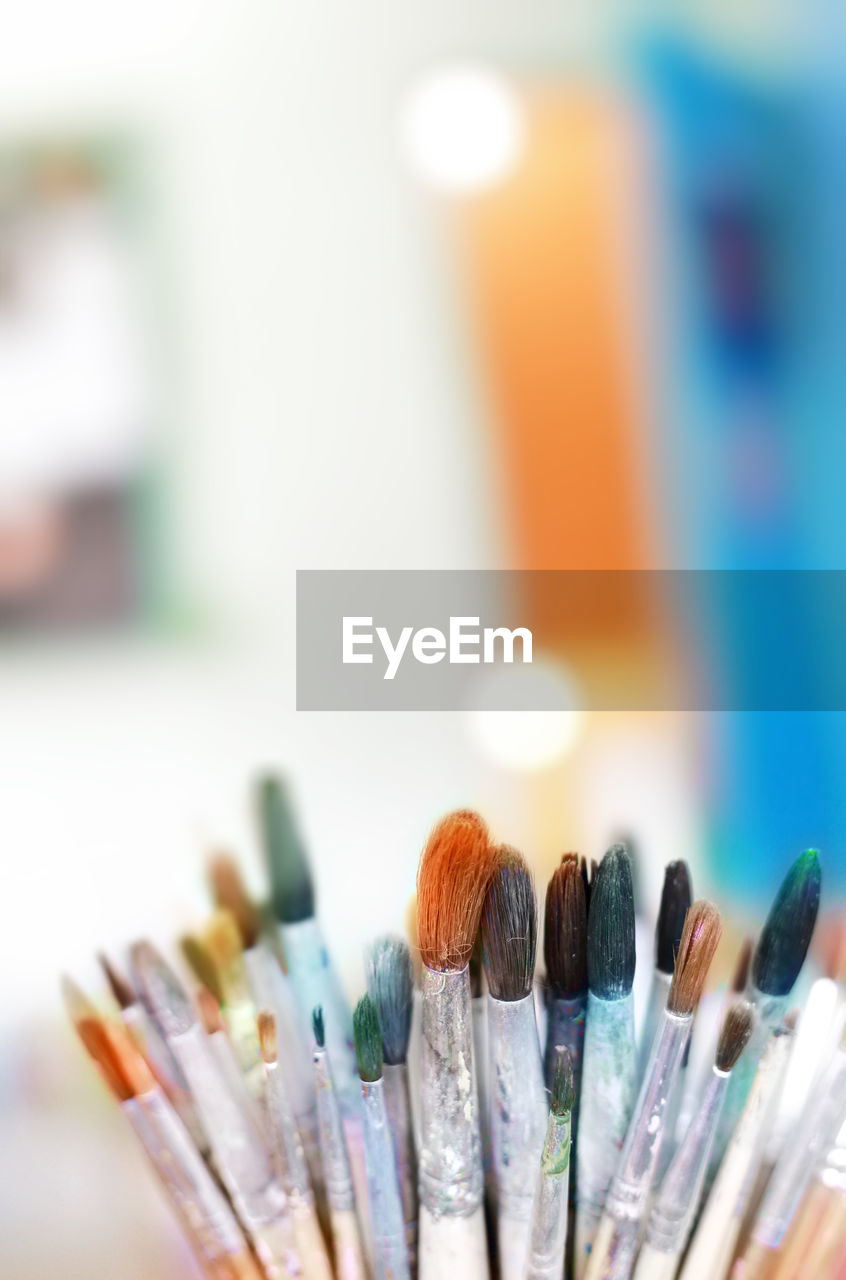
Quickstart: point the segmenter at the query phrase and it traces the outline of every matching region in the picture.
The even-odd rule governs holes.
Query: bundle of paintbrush
[[[832,1046],[784,1144],[765,1159],[793,1038],[787,1007],[815,925],[820,881],[817,854],[802,854],[785,878],[749,964],[748,950],[724,1001],[722,1025],[704,1081],[681,1087],[694,1019],[723,926],[713,904],[691,899],[688,869],[681,861],[667,867],[657,928],[652,989],[640,1046],[636,1045],[633,994],[635,923],[631,864],[625,846],[614,844],[587,880],[585,860],[567,853],[548,881],[544,917],[546,1035],[540,1044],[534,992],[538,905],[529,865],[516,849],[494,842],[478,814],[459,810],[436,824],[420,856],[413,940],[420,961],[417,979],[407,942],[389,933],[370,941],[365,952],[367,991],[352,1013],[315,913],[314,882],[283,784],[271,778],[259,787],[260,828],[270,871],[272,911],[255,906],[232,857],[217,854],[209,866],[215,913],[180,942],[193,987],[146,941],[130,947],[128,979],[102,958],[121,1021],[104,1016],[69,982],[64,991],[77,1031],[136,1133],[193,1247],[202,1273],[217,1280],[300,1277],[310,1280],[431,1280],[673,1280],[712,1280],[807,1274],[793,1260],[812,1247],[819,1280],[835,1277],[846,1255],[846,1209],[842,1125],[846,1117],[846,1039]],[[675,1124],[683,1091],[685,1124]]]

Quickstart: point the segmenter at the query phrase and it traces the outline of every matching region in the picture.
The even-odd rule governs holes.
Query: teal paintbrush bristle
[[[410,951],[404,939],[395,935],[386,935],[375,940],[367,954],[367,983],[368,993],[376,1008],[381,1027],[385,1062],[391,1066],[405,1063],[411,1027],[413,975]]]
[[[589,988],[592,994],[607,1001],[621,999],[631,992],[635,966],[635,921],[632,879],[630,859],[624,845],[616,844],[609,849],[599,866],[592,883],[588,923],[587,967]]]
[[[315,1043],[319,1049],[325,1048],[325,1033],[323,1011],[322,1006],[317,1005],[312,1012],[312,1024]]]
[[[373,1082],[381,1078],[383,1065],[382,1034],[378,1014],[375,1005],[369,996],[365,995],[358,1001],[353,1014],[354,1043],[360,1078],[366,1082]]]
[[[315,898],[313,881],[307,855],[295,821],[293,810],[286,786],[279,777],[269,776],[260,781],[257,791],[257,802],[260,828],[270,877],[272,906],[275,917],[280,923],[289,924],[312,918],[315,911]]]
[[[810,849],[800,855],[788,872],[779,889],[758,942],[753,961],[753,983],[758,990],[767,995],[784,996],[790,992],[803,965],[814,929],[819,905],[821,876],[818,850]]]
[[[550,1112],[559,1117],[563,1117],[572,1111],[575,1095],[574,1076],[571,1055],[565,1046],[557,1045],[555,1049],[552,1082],[550,1092]]]

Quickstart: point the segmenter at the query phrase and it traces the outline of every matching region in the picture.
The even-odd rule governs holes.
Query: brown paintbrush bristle
[[[720,1030],[715,1058],[715,1067],[722,1072],[731,1071],[750,1038],[755,1023],[755,1012],[752,1005],[746,1001],[739,1000],[732,1004],[725,1016]]]
[[[180,940],[180,949],[187,964],[194,976],[200,984],[210,990],[219,1003],[223,1002],[223,991],[222,986],[217,968],[203,940],[193,934],[185,934]]]
[[[97,1064],[101,1074],[113,1094],[122,1102],[154,1089],[155,1082],[146,1062],[122,1026],[111,1024],[98,1017],[87,1014],[75,1021],[76,1031],[89,1054]]]
[[[731,993],[736,996],[742,996],[747,989],[754,946],[754,940],[748,935],[744,940],[739,951],[732,976],[730,987]]]
[[[719,912],[715,905],[705,900],[698,900],[691,905],[686,915],[667,1003],[668,1011],[679,1016],[692,1015],[701,996],[706,976],[722,933],[722,924]]]
[[[491,995],[497,1000],[512,1002],[523,999],[531,994],[535,961],[537,926],[537,908],[531,871],[522,855],[513,847],[501,845],[497,853],[496,868],[491,878],[484,902],[481,920],[482,932],[482,957]]]
[[[477,813],[467,810],[460,810],[447,815],[433,830],[421,855],[417,881],[417,918],[419,943],[423,962],[430,969],[441,971],[459,971],[467,965],[475,942],[485,895],[497,858],[497,851],[491,844],[486,825]]]
[[[116,1002],[121,1010],[125,1010],[136,1002],[136,995],[127,978],[119,972],[105,953],[99,952],[97,958],[107,980],[109,987]]]
[[[258,1014],[257,1025],[261,1055],[265,1063],[272,1064],[276,1062],[278,1057],[278,1038],[276,1021],[273,1013],[267,1010],[261,1010]]]
[[[571,999],[587,991],[587,908],[585,888],[584,861],[574,853],[564,854],[546,889],[544,951],[547,979],[552,993],[559,998]]]
[[[248,893],[236,861],[226,853],[218,853],[210,859],[208,867],[209,880],[216,906],[231,913],[238,927],[244,949],[252,947],[259,941],[262,925],[261,915]]]
[[[200,985],[195,992],[195,1000],[200,1015],[200,1019],[205,1031],[209,1035],[225,1030],[225,1025],[222,1017],[219,1003],[213,994],[204,986]]]
[[[240,931],[232,911],[218,908],[212,915],[202,935],[203,942],[222,983],[225,996],[227,983],[234,976],[239,975],[243,965],[243,945]]]

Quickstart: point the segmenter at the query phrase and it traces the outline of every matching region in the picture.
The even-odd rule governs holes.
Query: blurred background
[[[139,9],[35,0],[12,14],[0,51],[0,816],[4,897],[0,1023],[0,1225],[8,1274],[19,1280],[178,1277],[192,1267],[126,1128],[66,1027],[57,990],[62,969],[99,991],[92,953],[146,935],[165,945],[208,910],[203,868],[210,847],[235,849],[257,894],[264,888],[248,791],[256,770],[272,764],[293,777],[317,872],[321,913],[352,996],[362,989],[361,944],[377,930],[401,928],[422,841],[435,816],[455,805],[479,806],[499,836],[526,849],[542,887],[564,848],[596,857],[621,833],[636,843],[643,916],[655,914],[663,862],[681,856],[728,915],[730,940],[756,925],[791,859],[809,844],[822,848],[825,911],[835,908],[844,879],[846,728],[843,713],[295,714],[294,575],[297,568],[844,569],[843,486],[846,395],[846,91],[833,4],[683,5],[684,13],[578,3],[276,4],[152,0]],[[589,682],[593,673],[703,663],[737,706],[760,658],[746,646],[743,601],[729,593],[710,610],[694,661],[637,598],[568,651],[542,599],[530,603],[545,678]],[[824,687],[826,652],[808,632],[807,670]]]

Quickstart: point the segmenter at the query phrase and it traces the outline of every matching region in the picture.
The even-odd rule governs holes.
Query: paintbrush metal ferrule
[[[216,1165],[242,1220],[251,1232],[256,1232],[286,1213],[286,1199],[283,1189],[273,1175],[268,1149],[261,1136],[229,1089],[211,1053],[207,1037],[199,1024],[195,1023],[185,1031],[168,1035],[168,1041],[189,1083],[214,1153]]]
[[[587,991],[582,995],[571,998],[559,997],[551,993],[546,1001],[547,1017],[547,1029],[544,1062],[544,1077],[547,1088],[551,1087],[556,1048],[560,1046],[567,1048],[573,1067],[576,1100],[579,1096],[581,1076],[587,1002]]]
[[[187,1082],[181,1069],[159,1028],[142,1003],[134,1002],[121,1009],[120,1016],[132,1039],[149,1064],[155,1076],[201,1153],[208,1153],[209,1143],[196,1110]]]
[[[160,1178],[202,1255],[204,1263],[216,1263],[248,1254],[248,1246],[232,1210],[195,1146],[189,1134],[160,1089],[156,1088],[119,1103],[120,1107],[134,1128]]]
[[[550,1112],[541,1155],[539,1176],[536,1188],[532,1212],[525,1276],[527,1280],[562,1280],[568,1220],[569,1181],[571,1149],[571,1114],[560,1116]]]
[[[748,1099],[762,1057],[774,1030],[781,1025],[790,1006],[790,997],[767,995],[753,987],[749,994],[749,1000],[756,1012],[756,1021],[748,1044],[736,1067],[732,1072],[713,1147],[705,1181],[706,1193],[712,1184],[720,1163]]]
[[[724,1102],[730,1074],[712,1066],[711,1074],[699,1107],[682,1142],[669,1166],[648,1222],[646,1241],[652,1250],[678,1258],[684,1249],[698,1207],[706,1166],[720,1111]]]
[[[642,1028],[638,1059],[638,1079],[642,1080],[646,1074],[657,1034],[666,1006],[672,980],[672,974],[668,974],[656,968],[653,972],[649,995]]]
[[[380,1079],[373,1081],[361,1081],[363,1129],[375,1280],[410,1280],[411,1274],[406,1238],[405,1224],[392,1137],[389,1124],[385,1099],[384,1080]]]
[[[389,1064],[385,1063],[383,1067],[384,1091],[390,1129],[393,1135],[411,1269],[414,1276],[417,1266],[418,1224],[418,1175],[410,1096],[408,1071],[406,1063]]]
[[[747,1100],[720,1165],[718,1173],[706,1200],[681,1271],[681,1280],[712,1280],[725,1274],[733,1255],[757,1168],[764,1134],[777,1101],[793,1037],[784,1027],[771,1033]]]
[[[420,1280],[437,1280],[447,1274],[460,1274],[468,1280],[480,1280],[489,1274],[486,1233],[482,1205],[483,1181],[477,1098],[473,1072],[473,1034],[469,970],[440,972],[423,965],[421,985],[421,1048],[420,1081],[421,1143],[419,1154],[420,1224]]]
[[[617,1172],[612,1179],[586,1273],[586,1280],[627,1280],[634,1262],[640,1233],[640,1222],[646,1206],[663,1135],[662,1121],[678,1071],[692,1022],[692,1014],[678,1015],[665,1010],[660,1023],[645,1076],[624,1143]]]
[[[280,923],[279,928],[293,990],[298,1003],[302,1028],[310,1028],[313,1009],[319,1006],[324,1010],[326,1029],[326,1045],[332,1066],[333,1076],[343,1112],[356,1114],[360,1105],[359,1080],[354,1052],[351,1011],[338,975],[332,963],[320,925],[314,916],[292,923]]]
[[[634,1037],[633,996],[631,992],[620,999],[606,1000],[590,992],[588,997],[577,1159],[577,1197],[575,1262],[577,1275],[582,1275],[600,1219],[608,1190],[616,1170],[635,1098],[636,1072]]]
[[[767,1250],[774,1251],[780,1247],[804,1193],[819,1163],[846,1116],[846,1049],[839,1048],[820,1079],[815,1083],[791,1134],[780,1155],[765,1192],[752,1233],[752,1241]]]
[[[494,1173],[496,1178],[500,1265],[502,1280],[523,1280],[534,1192],[534,1180],[544,1139],[547,1106],[538,1039],[533,992],[521,999],[507,1002],[488,995],[488,1023],[490,1070],[490,1123]]]

